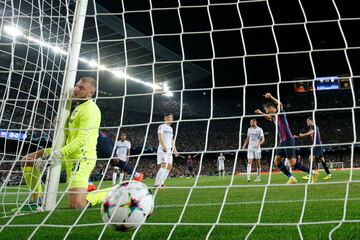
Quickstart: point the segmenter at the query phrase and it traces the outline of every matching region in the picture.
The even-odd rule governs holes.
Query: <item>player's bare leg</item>
[[[87,192],[87,188],[71,188],[73,189],[69,189],[69,208],[76,209],[82,209],[86,207],[87,202],[86,198]]]

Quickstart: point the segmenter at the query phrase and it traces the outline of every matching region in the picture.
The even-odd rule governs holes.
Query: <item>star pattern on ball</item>
[[[140,205],[140,200],[136,199],[137,198],[130,197],[130,202],[129,200],[128,206],[130,210],[131,213],[137,209],[142,210],[143,210],[141,206]]]

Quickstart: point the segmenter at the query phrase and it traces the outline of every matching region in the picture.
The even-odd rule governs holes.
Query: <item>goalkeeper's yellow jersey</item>
[[[65,128],[65,135],[66,137],[65,146],[61,148],[61,152],[63,156],[63,160],[67,161],[90,160],[96,160],[97,156],[96,150],[98,135],[99,137],[99,130],[101,119],[101,114],[100,110],[93,100],[91,99],[77,105],[71,114],[67,121]],[[50,153],[52,149],[46,149],[46,153]]]

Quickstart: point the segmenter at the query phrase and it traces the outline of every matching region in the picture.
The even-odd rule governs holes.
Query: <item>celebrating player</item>
[[[160,168],[156,176],[156,179],[154,187],[162,187],[165,181],[168,176],[173,164],[173,158],[172,154],[174,153],[177,158],[178,154],[175,144],[175,142],[173,139],[173,128],[170,126],[173,122],[173,113],[166,113],[164,116],[164,124],[161,124],[158,128],[158,136],[159,144],[157,154],[157,162]]]
[[[250,182],[250,178],[252,163],[255,158],[257,169],[257,176],[255,180],[255,182],[260,182],[261,162],[260,163],[261,157],[261,145],[265,142],[264,135],[262,128],[258,127],[257,124],[257,120],[255,119],[251,119],[250,122],[250,126],[248,129],[247,133],[247,137],[242,147],[245,150],[248,146],[247,156],[248,160],[247,169],[247,181]]]
[[[95,166],[97,157],[96,149],[98,134],[101,118],[101,113],[98,107],[92,99],[92,97],[96,90],[96,79],[89,77],[82,77],[76,84],[74,88],[72,97],[73,101],[76,105],[68,119],[66,125],[66,137],[65,146],[58,150],[53,151],[51,148],[43,149],[26,155],[22,163],[22,167],[26,184],[31,190],[35,192],[32,197],[35,204],[29,204],[27,207],[31,209],[20,209],[26,211],[36,210],[39,204],[43,195],[43,190],[40,183],[40,174],[39,170],[36,166],[36,159],[43,157],[50,156],[56,159],[61,159],[62,163],[66,169],[67,177],[67,184],[69,184],[69,208],[84,208],[86,205],[86,197],[88,185],[88,180],[91,173]]]
[[[193,159],[199,154],[197,154],[193,156],[189,155],[187,155],[186,162],[186,169],[187,179],[190,179],[190,177],[194,178],[193,167]],[[179,157],[180,157],[184,159],[186,158],[184,157],[179,155]]]
[[[267,120],[271,121],[275,124],[277,124],[277,128],[279,137],[279,147],[286,147],[284,148],[276,148],[276,155],[274,161],[275,164],[289,179],[287,183],[289,184],[293,184],[297,183],[297,179],[292,175],[284,164],[284,158],[288,158],[291,167],[302,171],[308,173],[310,172],[309,168],[304,165],[300,162],[296,160],[296,155],[294,147],[295,145],[295,141],[294,137],[291,132],[282,103],[277,99],[273,97],[270,93],[266,93],[263,97],[272,101],[267,103],[262,107],[264,107],[265,113],[258,109],[254,113],[263,115]],[[312,183],[316,182],[319,174],[317,171],[313,171],[312,178]],[[279,108],[280,113],[277,115]],[[277,116],[277,118],[274,117]]]
[[[318,126],[314,126],[314,123],[311,117],[308,117],[306,120],[307,125],[310,129],[305,133],[300,133],[299,136],[295,136],[295,138],[303,138],[311,136],[313,144],[320,145],[322,144],[319,127]],[[327,176],[322,179],[327,180],[332,178],[332,176],[324,158],[323,154],[323,150],[322,146],[316,146],[315,148],[314,146],[312,153],[309,157],[309,161],[313,161],[313,169],[315,169],[317,165],[316,166],[314,159],[318,162],[320,161],[327,175]],[[309,176],[304,176],[303,178],[304,180],[308,180]]]
[[[219,177],[222,176],[224,177],[225,176],[225,172],[224,161],[226,160],[224,155],[222,154],[224,153],[220,153],[220,154],[217,159],[217,163],[218,167]]]

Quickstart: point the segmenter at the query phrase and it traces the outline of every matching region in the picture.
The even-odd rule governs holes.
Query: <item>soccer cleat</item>
[[[160,185],[154,185],[155,190],[156,189],[160,189],[159,190],[163,189],[164,185],[164,184]]]
[[[256,182],[260,182],[261,181],[260,178],[257,178],[253,181]]]
[[[306,175],[301,178],[304,180],[309,180],[309,175]]]
[[[92,184],[93,185],[88,185],[88,187],[87,191],[90,192],[97,190],[96,189],[96,185]]]
[[[142,180],[144,176],[143,172],[142,174],[141,172],[138,177],[134,177],[134,180],[140,182],[142,182]]]
[[[324,180],[327,180],[332,179],[332,175],[331,174],[326,176],[322,179]]]
[[[292,176],[293,177],[290,177],[287,183],[288,184],[296,184],[297,183],[297,179],[296,178]]]
[[[316,183],[318,179],[319,173],[318,171],[314,171],[314,172],[311,178],[311,180],[312,178],[311,183]]]
[[[37,203],[29,203],[27,204],[26,204],[22,207],[20,208],[19,213],[21,214],[25,214],[38,212],[42,212],[45,210]],[[18,210],[18,208],[13,208],[15,209],[11,209],[11,212],[14,212]]]
[[[96,185],[92,183],[90,184],[88,184],[88,189],[87,190],[88,192],[92,192],[92,191],[96,190]]]

